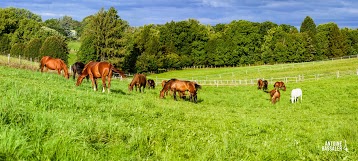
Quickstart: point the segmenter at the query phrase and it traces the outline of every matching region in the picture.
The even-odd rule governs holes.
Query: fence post
[[[337,71],[337,78],[339,78],[339,71]]]
[[[10,64],[10,54],[8,54],[8,64]]]

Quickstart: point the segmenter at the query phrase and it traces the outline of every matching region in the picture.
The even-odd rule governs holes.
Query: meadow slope
[[[90,82],[84,80],[81,86],[77,87],[72,79],[68,80],[63,77],[53,73],[46,73],[0,66],[0,160],[358,160],[358,129],[356,125],[358,121],[358,79],[357,75],[288,84],[286,92],[282,92],[281,100],[275,105],[270,104],[268,94],[259,90],[254,86],[227,86],[219,87],[205,86],[199,91],[197,104],[183,100],[175,101],[169,96],[163,100],[159,98],[159,86],[154,90],[147,90],[143,93],[133,92],[128,92],[128,80],[113,79],[110,94],[92,90]],[[341,141],[347,145],[348,151],[322,151],[327,141]],[[290,91],[298,86],[303,89],[303,102],[295,104],[289,103]],[[174,72],[162,77],[181,77]],[[149,77],[160,77],[154,74]]]

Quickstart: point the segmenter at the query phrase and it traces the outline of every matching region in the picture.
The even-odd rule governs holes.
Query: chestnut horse
[[[283,89],[283,91],[286,91],[286,87],[284,83],[285,82],[279,81],[281,82],[275,82],[274,87],[276,89]]]
[[[265,80],[259,79],[258,82],[258,89],[263,89],[265,92],[267,90],[268,82],[269,81]]]
[[[106,76],[108,80],[108,93],[110,92],[110,88],[111,78],[113,74],[113,71],[120,74],[124,79],[126,77],[123,71],[117,69],[111,64],[107,62],[97,62],[89,61],[91,62],[87,63],[82,71],[82,74],[78,77],[77,81],[76,86],[79,86],[84,78],[85,77],[89,75],[90,78],[92,82],[92,86],[96,92],[97,88],[97,84],[96,79],[98,78],[102,78],[103,89],[102,92],[105,92],[106,84]]]
[[[76,73],[80,76],[82,73],[83,68],[84,70],[85,64],[81,62],[77,62],[75,63],[71,66],[71,69],[73,73],[73,80],[75,80]],[[87,79],[89,78],[87,75]]]
[[[143,87],[143,93],[144,91],[145,86],[146,88],[147,79],[146,81],[146,76],[142,74],[135,74],[130,84],[129,83],[129,88],[128,86],[129,91],[132,91],[133,90],[133,86],[135,86],[136,92],[138,87],[139,87],[139,91],[142,92],[141,88]]]
[[[64,77],[68,79],[69,79],[69,75],[67,67],[63,60],[57,58],[53,58],[49,56],[43,56],[41,60],[40,61],[40,71],[43,72],[43,68],[46,67],[47,69],[56,70],[60,76],[61,74],[62,69],[64,72]]]
[[[169,90],[173,91],[173,95],[175,100],[177,100],[176,96],[176,92],[184,93],[185,91],[189,91],[190,94],[189,99],[189,100],[194,102],[197,103],[197,90],[202,87],[201,86],[195,82],[178,80],[176,79],[172,79],[165,83],[165,84],[163,88],[160,93],[160,98],[164,98],[164,94]]]
[[[278,89],[274,89],[270,91],[270,96],[272,104],[274,104],[278,101],[280,100],[280,93]]]
[[[262,89],[263,87],[263,80],[261,79],[259,79],[257,85],[258,85],[258,89]]]
[[[152,79],[148,79],[147,81],[147,85],[149,89],[151,89],[149,88],[155,89],[155,81]]]

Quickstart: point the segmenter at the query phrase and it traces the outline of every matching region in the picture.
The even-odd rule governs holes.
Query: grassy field
[[[157,74],[152,78],[165,79],[170,79],[174,74],[178,79],[197,80],[237,80],[250,79],[263,78],[268,79],[272,77],[275,78],[291,77],[300,75],[303,76],[309,76],[318,74],[322,75],[329,74],[334,75],[338,71],[344,72],[346,71],[350,71],[354,73],[358,73],[358,61],[357,57],[352,59],[346,59],[330,61],[310,62],[305,63],[285,64],[268,65],[258,66],[237,67],[221,68],[205,68],[205,70],[201,69],[191,69],[179,70],[158,74]]]
[[[163,100],[159,98],[159,86],[154,90],[147,90],[143,93],[129,92],[127,88],[130,80],[123,80],[113,79],[111,93],[102,93],[91,88],[91,83],[84,80],[81,86],[76,87],[73,79],[68,80],[63,77],[53,73],[46,73],[0,66],[0,160],[358,160],[358,130],[357,126],[358,118],[358,79],[357,75],[287,84],[287,92],[281,92],[282,96],[280,101],[274,105],[270,104],[268,94],[259,90],[254,86],[227,86],[219,87],[205,86],[199,91],[197,104],[183,100],[175,101],[169,96]],[[223,71],[205,70],[183,70],[149,76],[153,78],[190,78],[196,75],[203,76],[229,72],[256,71],[258,67],[245,68],[219,68]],[[336,70],[336,68],[345,68],[354,69],[357,62],[353,59],[341,64],[340,60],[326,67],[310,66],[311,71],[298,68],[286,73],[288,69],[262,73],[259,77],[268,77],[272,74],[283,75],[305,72]],[[295,104],[289,102],[289,91],[298,87],[303,90],[303,102]],[[335,141],[342,142],[343,149],[347,145],[348,151],[323,151],[322,147]]]
[[[68,47],[70,51],[69,50],[69,55],[68,64],[70,65],[74,64],[77,60],[77,52],[79,51],[81,44],[81,42],[79,41],[69,41],[68,43]]]

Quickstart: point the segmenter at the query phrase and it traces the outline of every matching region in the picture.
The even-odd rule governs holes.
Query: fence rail
[[[305,75],[301,75],[286,77],[275,78],[271,77],[267,78],[262,78],[242,79],[222,80],[207,80],[193,79],[189,80],[192,81],[196,82],[201,85],[208,86],[233,86],[252,85],[256,85],[258,80],[258,79],[262,79],[267,80],[269,84],[273,84],[278,81],[282,81],[286,83],[297,83],[307,81],[315,81],[330,78],[338,78],[351,75],[357,75],[358,77],[358,69],[354,70],[340,71],[321,74]],[[170,80],[166,78],[156,78],[156,84],[158,85],[160,84],[162,80]]]

